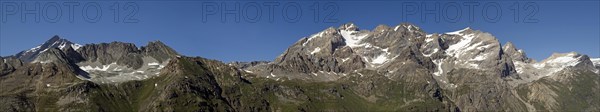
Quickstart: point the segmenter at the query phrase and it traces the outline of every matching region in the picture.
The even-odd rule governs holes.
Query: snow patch
[[[315,48],[310,54],[314,54],[320,51],[322,49],[319,47]]]
[[[66,44],[67,46],[66,42],[61,42],[61,44],[57,47],[62,50],[66,47]]]
[[[301,45],[305,46],[307,46],[305,45],[313,39],[319,37],[323,37],[324,33],[325,32],[320,32],[320,33],[312,35],[311,34],[311,38],[310,36],[307,41],[306,41]]]
[[[475,47],[483,43],[477,43],[473,45],[470,45],[475,37],[474,34],[471,34],[463,36],[463,38],[458,42],[456,44],[450,45],[446,51],[446,53],[454,57],[458,57],[467,51],[469,51],[475,49]]]
[[[45,49],[40,52],[40,53],[45,52],[49,49]]]
[[[429,34],[425,40],[426,43],[428,43],[434,40],[433,38],[430,38]]]
[[[486,59],[487,55],[488,54],[483,54],[485,55],[479,55],[472,59],[470,60],[475,61],[482,61]]]
[[[406,28],[410,31],[408,32],[413,32],[413,28],[418,30],[418,28],[412,25],[408,25],[408,28]]]
[[[592,62],[594,66],[600,66],[600,58],[594,58],[590,59]]]
[[[345,40],[346,45],[351,46],[349,47],[353,47],[362,46],[358,43],[362,42],[360,41],[369,35],[367,34],[358,34],[358,31],[351,31],[343,30],[341,31],[340,32],[340,33]]]
[[[149,66],[156,66],[160,65],[160,64],[156,62],[153,62],[151,63],[146,64]]]
[[[437,67],[437,72],[436,70],[433,74],[436,76],[441,76],[441,75],[443,72],[442,66],[443,62],[443,60],[439,59],[435,60],[433,60],[433,62]]]
[[[387,56],[386,54],[380,54],[380,55],[374,58],[371,62],[374,64],[381,64],[387,61],[388,61]]]
[[[32,48],[26,52],[35,52],[40,49],[41,49],[41,45],[33,48]]]
[[[523,63],[519,61],[514,61],[514,63],[516,70],[518,74],[523,74],[524,72],[524,63]]]
[[[433,36],[433,34],[427,34],[426,37],[429,38]]]
[[[344,62],[350,59],[351,58],[346,58],[342,59],[342,62]]]
[[[40,63],[44,64],[49,63],[53,62],[51,61],[53,60],[43,60],[45,61],[40,61]]]
[[[574,66],[578,64],[579,63],[578,58],[574,58],[574,55],[576,54],[568,54],[567,56],[559,57],[555,58],[551,60],[547,60],[546,63],[559,64],[561,64],[567,66]]]
[[[433,54],[437,53],[439,50],[438,48],[434,48],[432,52],[428,54],[422,54],[426,57],[429,57]]]
[[[522,53],[520,54],[524,53],[524,51],[520,49],[516,52]]]
[[[79,44],[71,44],[71,47],[75,50],[77,50],[83,46]]]
[[[461,30],[450,32],[444,33],[446,34],[459,35],[463,32],[470,29],[470,27],[466,27],[468,28],[465,28]]]
[[[80,66],[80,70],[81,69],[85,71],[107,71],[111,66],[116,65],[117,65],[116,63],[112,63],[108,65],[105,65],[94,67],[87,65],[89,66]]]

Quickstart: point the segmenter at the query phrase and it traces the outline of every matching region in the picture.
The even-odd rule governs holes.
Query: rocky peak
[[[120,59],[127,60],[127,58],[131,56],[140,52],[136,46],[134,46],[136,45],[131,43],[115,42],[110,42],[112,43],[89,44],[88,44],[77,50],[85,60],[95,62],[99,62],[103,64],[109,64],[116,61]],[[132,61],[134,59],[128,58]]]
[[[57,35],[56,35],[52,37],[48,40],[46,41],[49,42],[53,42],[61,40],[61,38]]]
[[[375,32],[382,32],[389,31],[391,28],[387,25],[381,24],[383,25],[380,25],[376,26],[374,30],[372,31]]]
[[[342,25],[338,28],[339,30],[354,31],[359,31],[359,27],[357,26],[353,23],[347,23],[343,25]]]
[[[42,44],[38,46],[25,51],[20,52],[14,56],[26,62],[30,62],[34,60],[39,54],[45,52],[50,49],[53,48],[64,49],[68,46],[72,47],[73,49],[77,49],[81,47],[81,45],[73,43],[65,39],[59,37],[59,36],[56,35],[54,36]]]
[[[134,80],[141,80],[153,77],[159,75],[161,69],[165,67],[171,59],[173,59],[179,56],[177,52],[160,41],[148,42],[148,44],[139,48],[135,44],[129,43],[117,42],[94,44],[88,44],[76,51],[85,59],[77,63],[80,69],[88,73],[92,78],[88,80],[98,83],[107,83],[122,82]]]
[[[522,49],[518,49],[514,46],[512,42],[507,42],[502,48],[503,52],[508,55],[514,61],[518,61],[528,63],[532,62],[533,60],[528,58],[525,53]]]
[[[507,42],[503,47],[503,49],[517,49],[512,42]]]
[[[66,46],[66,47],[62,49],[62,51],[66,56],[69,60],[71,62],[77,63],[78,62],[86,60],[76,51],[75,50],[72,46]]]
[[[417,31],[421,32],[422,30],[417,26],[410,23],[401,23],[401,24],[396,26],[394,29],[394,31],[402,31],[413,32]]]
[[[162,62],[167,60],[173,58],[179,54],[177,52],[160,41],[152,41],[154,42],[150,42],[145,46],[141,47],[142,52],[146,55],[156,58],[159,62]]]

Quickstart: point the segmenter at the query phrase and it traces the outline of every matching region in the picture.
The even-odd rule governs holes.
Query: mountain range
[[[0,109],[8,111],[600,111],[600,58],[591,58],[587,55],[574,52],[566,53],[555,53],[550,57],[539,62],[527,57],[525,52],[509,42],[502,45],[496,37],[489,33],[470,28],[444,33],[428,33],[419,27],[409,23],[404,23],[394,26],[380,25],[372,30],[365,30],[352,23],[347,23],[336,28],[332,27],[299,40],[272,61],[238,62],[224,63],[220,61],[198,57],[183,56],[160,41],[154,41],[140,47],[130,43],[116,42],[80,45],[56,36],[38,46],[11,56],[1,57],[0,70]]]

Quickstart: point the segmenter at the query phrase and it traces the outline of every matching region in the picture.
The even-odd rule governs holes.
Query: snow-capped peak
[[[61,38],[57,36],[53,36],[52,38],[48,40],[44,43],[28,50],[24,51],[21,52],[16,55],[18,58],[23,60],[27,62],[33,61],[38,55],[44,52],[45,52],[51,48],[58,48],[62,50],[63,50],[69,46],[75,50],[79,49],[82,45],[76,44],[69,41],[65,39]]]
[[[570,52],[572,53],[555,53],[549,58],[541,62],[541,65],[538,66],[552,66],[550,65],[559,66],[574,66],[581,62],[580,59],[581,57],[582,59],[582,55],[574,52]]]
[[[402,27],[406,28],[409,32],[417,31],[421,29],[420,28],[412,24],[404,23],[399,25],[395,27],[394,26],[394,31],[397,31]]]
[[[507,42],[503,47],[504,50],[512,49],[516,49],[514,45],[513,46],[512,42]]]
[[[347,23],[339,27],[339,33],[344,39],[347,46],[352,47],[363,46],[359,43],[361,43],[361,39],[362,40],[370,34],[365,32],[366,33],[361,32],[357,26],[353,23]]]

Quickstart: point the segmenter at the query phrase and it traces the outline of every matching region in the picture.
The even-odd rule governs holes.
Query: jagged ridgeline
[[[518,111],[600,111],[600,59],[577,53],[556,53],[547,59],[538,62],[527,57],[525,52],[509,42],[503,45],[492,34],[469,28],[447,33],[428,33],[417,26],[407,23],[391,26],[381,25],[372,30],[361,29],[352,23],[348,23],[336,28],[332,27],[301,39],[272,61],[241,62],[223,63],[219,61],[197,57],[182,56],[160,41],[154,41],[140,47],[130,43],[117,42],[80,45],[55,36],[39,46],[21,52],[12,56],[0,57],[0,111],[142,111],[286,111]]]

